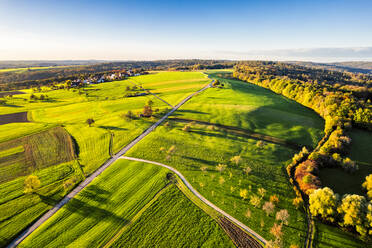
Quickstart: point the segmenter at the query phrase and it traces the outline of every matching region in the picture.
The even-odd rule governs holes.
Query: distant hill
[[[102,63],[106,61],[100,60],[13,60],[7,61],[3,60],[5,61],[0,61],[0,69],[18,68],[35,67],[48,67],[59,66],[80,65],[88,65]]]
[[[327,63],[304,62],[296,61],[291,61],[287,63],[290,63],[304,66],[311,67],[321,69],[335,70],[345,72],[359,73],[372,74],[372,62],[358,61],[341,62]]]

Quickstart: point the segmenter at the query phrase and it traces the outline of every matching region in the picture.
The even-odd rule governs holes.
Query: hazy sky
[[[0,60],[45,59],[104,59],[111,60],[195,58],[242,59],[285,59],[327,61],[346,60],[372,60],[372,0],[339,0],[257,1],[177,0],[135,1],[51,0],[0,0]]]

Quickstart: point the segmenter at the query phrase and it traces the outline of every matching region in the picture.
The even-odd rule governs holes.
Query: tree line
[[[310,204],[310,211],[314,216],[318,216],[323,220],[354,230],[363,236],[372,235],[372,203],[367,201],[365,197],[357,195],[331,196],[332,199],[337,199],[332,204],[332,209],[323,208],[325,203],[319,195],[324,193],[321,188],[321,182],[318,176],[318,172],[320,168],[337,166],[352,174],[359,167],[347,155],[352,140],[347,135],[348,130],[355,127],[372,130],[372,106],[371,102],[372,84],[371,76],[320,69],[310,68],[297,65],[275,62],[250,61],[240,63],[235,66],[233,76],[241,80],[262,86],[287,97],[303,105],[312,109],[325,119],[325,135],[314,150],[310,152],[305,148],[293,157],[292,163],[287,167],[287,171],[298,197],[302,198]],[[368,184],[370,189],[364,187],[372,193],[372,176],[370,176],[370,183],[367,179],[363,186]],[[325,218],[322,213],[327,213],[333,218]]]

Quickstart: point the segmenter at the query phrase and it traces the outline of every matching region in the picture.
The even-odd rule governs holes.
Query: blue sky
[[[117,60],[138,59],[211,58],[228,59],[286,59],[328,61],[345,60],[372,60],[372,1],[348,0],[268,1],[241,1],[179,0],[167,1],[163,0],[153,1],[86,1],[74,0],[54,1],[0,0],[0,60],[24,59],[113,59]]]

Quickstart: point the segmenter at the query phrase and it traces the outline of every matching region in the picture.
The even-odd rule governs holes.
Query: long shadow
[[[194,122],[198,124],[205,125],[212,125],[217,127],[221,129],[225,133],[231,133],[231,134],[252,139],[259,141],[262,140],[266,142],[285,146],[295,150],[299,150],[303,147],[302,146],[290,141],[281,139],[263,134],[255,132],[245,129],[237,127],[224,125],[220,124],[211,123],[211,122],[195,120],[180,118],[169,118],[172,120],[178,122],[183,122],[185,123]]]
[[[186,113],[201,114],[208,114],[208,113],[195,110],[183,109],[179,109],[172,115],[183,115],[181,114],[177,114],[177,112],[180,113]]]
[[[75,197],[75,198],[70,199],[68,203],[63,206],[63,208],[73,213],[77,213],[81,215],[85,218],[92,218],[98,221],[102,221],[103,220],[108,221],[108,220],[112,221],[116,224],[124,225],[128,223],[129,221],[105,209],[90,204]],[[101,189],[97,187],[93,188],[87,189],[81,192],[83,196],[95,201],[98,203],[104,203],[110,201],[110,192]],[[52,206],[54,206],[61,201],[48,196],[39,195],[40,199],[45,203]]]
[[[9,107],[13,107],[18,108],[22,107],[22,106],[11,104],[5,104],[0,106]]]
[[[122,131],[127,130],[129,129],[117,127],[111,126],[97,126],[100,128],[107,130]]]
[[[193,157],[187,156],[180,156],[183,158],[195,161],[200,162],[204,164],[212,165],[216,165],[216,162],[214,161],[207,160]],[[200,170],[199,167],[198,169]]]

